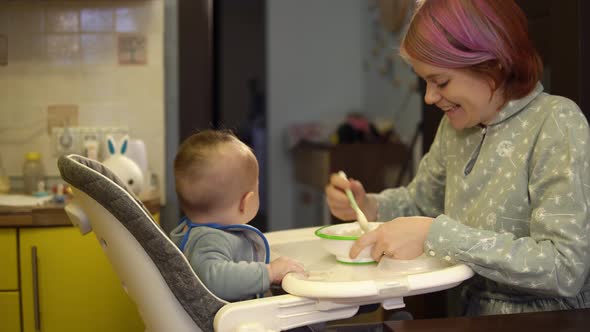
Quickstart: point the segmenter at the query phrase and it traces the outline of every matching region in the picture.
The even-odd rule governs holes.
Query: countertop
[[[70,221],[65,212],[64,208],[65,204],[49,203],[40,206],[20,207],[16,207],[0,206],[0,227],[33,227],[56,226],[72,226]],[[158,193],[150,193],[140,196],[141,200],[149,211],[153,214],[159,212],[160,208],[160,201]]]
[[[474,317],[464,317],[440,319],[393,321],[384,322],[384,331],[403,332],[441,331],[484,332],[491,331],[513,332],[532,331],[538,332],[545,331],[589,331],[590,321],[590,309],[577,309],[570,310],[514,314],[506,315],[498,315]]]

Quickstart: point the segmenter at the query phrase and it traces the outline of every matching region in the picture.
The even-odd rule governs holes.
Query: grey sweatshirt
[[[377,195],[379,220],[390,220],[398,216],[421,215],[435,217],[424,246],[425,252],[450,262],[464,263],[476,271],[476,276],[467,282],[462,296],[465,303],[464,314],[475,315],[590,307],[590,282],[588,277],[590,264],[590,218],[588,208],[590,201],[590,131],[585,117],[574,102],[566,98],[542,93],[543,87],[539,83],[534,91],[524,98],[507,103],[492,123],[485,127],[455,130],[445,117],[441,122],[430,150],[421,161],[416,177],[407,187],[386,190]]]
[[[202,226],[191,230],[183,251],[197,275],[207,288],[217,296],[228,301],[235,301],[255,298],[257,294],[264,293],[270,286],[268,271],[264,262],[266,253],[255,232],[242,228],[237,228],[233,230],[223,230]],[[186,224],[183,222],[173,229],[170,236],[172,241],[179,246],[186,233],[184,229]],[[245,225],[237,225],[241,227],[253,227]]]

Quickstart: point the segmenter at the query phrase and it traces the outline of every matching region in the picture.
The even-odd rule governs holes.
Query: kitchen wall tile
[[[30,102],[30,99],[26,99],[27,93],[26,94],[27,88],[30,84],[29,80],[22,76],[17,76],[12,73],[3,73],[0,77],[0,86],[2,87],[0,90],[0,100],[4,101],[1,103],[4,107],[0,108],[2,111],[0,113],[9,112],[18,112],[18,108],[22,107],[22,103]],[[12,121],[2,121],[3,124],[16,123]],[[10,65],[7,69],[14,67]]]
[[[91,68],[91,66],[85,66],[83,72],[88,77],[94,77],[95,79],[91,80],[83,79],[84,84],[82,88],[79,89],[78,95],[82,103],[92,103],[100,100],[102,103],[116,101],[117,91],[119,83],[117,81],[112,75],[106,75],[104,69],[103,71],[95,70],[98,68]],[[106,69],[111,67],[104,66],[102,68]],[[100,112],[96,117],[101,117]],[[89,109],[87,112],[91,112]]]
[[[128,6],[130,7],[120,8],[116,9],[116,32],[130,32],[147,31],[148,28],[152,19],[150,7],[144,6]]]
[[[47,106],[53,104],[75,104],[79,106],[79,126],[101,126],[128,127],[132,138],[143,139],[148,147],[150,168],[158,174],[163,188],[164,160],[164,102],[163,35],[164,0],[74,1],[43,1],[17,0],[7,2],[0,0],[0,34],[7,35],[8,65],[0,67],[0,150],[7,173],[11,176],[20,176],[24,153],[30,150],[40,151],[49,176],[57,176],[56,158],[51,147],[51,138],[47,133]],[[122,66],[118,64],[117,39],[118,33],[130,33],[144,36],[147,41],[146,56],[148,64],[139,66]]]
[[[12,6],[8,5],[6,7],[2,7],[8,16],[8,20],[11,33],[40,33],[45,31],[45,13],[44,8],[38,6],[31,3],[22,2]]]
[[[0,149],[5,168],[10,176],[16,169],[20,173],[24,159],[24,154],[28,151],[42,151],[47,145],[42,134],[46,132],[45,124],[42,117],[39,117],[41,110],[38,104],[34,103],[26,103],[20,101],[15,101],[12,108],[3,108],[0,118],[0,123],[4,124],[1,133]],[[12,126],[4,127],[7,124],[13,124]],[[48,160],[50,156],[45,156]]]
[[[80,32],[80,12],[75,9],[67,9],[64,7],[51,7],[46,10],[45,15],[46,23],[45,27],[45,31],[49,33],[68,32]]]
[[[86,101],[80,105],[85,110],[80,115],[79,119],[81,123],[90,123],[96,126],[109,126],[116,125],[113,119],[112,115],[114,107],[112,106],[112,102]],[[118,125],[124,125],[119,123]]]
[[[136,121],[131,122],[127,121],[126,114],[131,113],[137,115],[137,109],[135,103],[125,100],[119,100],[111,102],[105,103],[104,102],[103,107],[104,111],[109,115],[110,125],[123,125],[130,126],[140,124]]]
[[[157,81],[147,67],[143,66],[139,67],[130,66],[122,67],[119,75],[117,75],[117,82],[118,88],[115,96],[116,100],[123,100],[127,99],[134,100],[137,102],[160,95],[160,91],[155,95],[153,86],[154,82],[163,89],[160,82]],[[144,84],[137,84],[140,80]]]
[[[137,136],[146,138],[151,137],[159,136],[163,135],[163,130],[159,124],[164,121],[164,114],[161,114],[158,110],[164,105],[153,99],[141,104],[134,105],[139,109],[141,109],[141,113],[146,115],[138,119],[136,114],[129,113],[123,114],[123,121],[140,121],[143,125],[133,129]]]
[[[45,14],[45,32],[80,32],[80,12],[76,9],[68,9],[64,7],[51,7],[46,9]]]
[[[114,10],[111,8],[92,8],[88,9],[82,9],[80,13],[81,25],[81,32],[110,32],[114,31]]]
[[[76,34],[48,34],[46,37],[46,52],[47,58],[50,62],[58,64],[69,64],[79,62],[81,55],[80,35]]]
[[[43,35],[30,33],[14,33],[7,36],[8,38],[8,57],[11,64],[30,61],[39,61],[46,58],[46,54],[45,39]]]
[[[81,41],[82,61],[86,64],[105,64],[116,65],[116,56],[115,49],[116,45],[115,36],[110,33],[97,33],[93,34],[81,34]]]
[[[162,36],[154,33],[147,35],[147,47],[148,49],[147,54],[149,54],[149,58],[148,65],[152,65],[159,66],[163,65],[164,61],[164,53],[157,51],[159,44],[163,43]]]
[[[63,71],[63,72],[46,77],[42,81],[45,88],[45,92],[40,92],[40,96],[43,96],[43,100],[47,105],[62,104],[80,104],[80,89],[83,89],[85,82],[81,80],[77,72],[69,71]]]

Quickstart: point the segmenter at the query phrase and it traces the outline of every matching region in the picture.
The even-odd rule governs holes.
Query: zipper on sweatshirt
[[[469,160],[464,169],[464,175],[466,176],[470,174],[477,160],[487,132],[487,127],[485,126],[483,127],[482,128],[482,137],[478,145]]]

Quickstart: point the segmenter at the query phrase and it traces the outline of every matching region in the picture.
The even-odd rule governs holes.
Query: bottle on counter
[[[41,156],[39,152],[29,152],[25,154],[25,161],[23,165],[23,180],[24,184],[23,188],[24,194],[29,195],[33,195],[38,191],[40,187],[45,187],[45,174],[43,165],[41,161]]]

